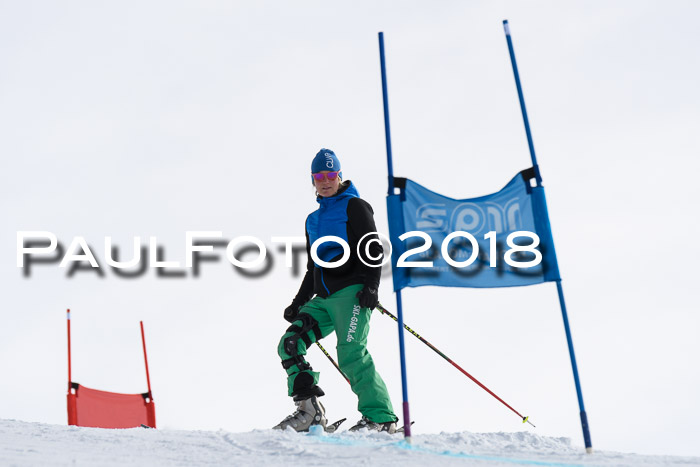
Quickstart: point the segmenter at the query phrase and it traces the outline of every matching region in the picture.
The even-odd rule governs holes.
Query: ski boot
[[[306,399],[295,401],[297,409],[293,414],[288,416],[281,422],[272,428],[284,430],[288,427],[292,427],[296,432],[305,432],[309,431],[309,427],[313,425],[321,425],[325,430],[327,422],[325,415],[325,409],[316,396],[312,396]]]
[[[362,429],[366,429],[370,431],[386,432],[390,434],[396,433],[397,429],[396,422],[389,422],[379,423],[373,422],[364,416],[356,424],[347,431],[353,432],[358,431]]]

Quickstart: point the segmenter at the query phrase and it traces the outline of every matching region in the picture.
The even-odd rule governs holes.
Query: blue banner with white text
[[[387,197],[390,235],[392,246],[392,270],[395,292],[405,287],[433,286],[490,288],[499,287],[526,286],[560,279],[547,211],[544,188],[531,185],[535,170],[528,169],[518,173],[501,191],[473,199],[453,199],[434,192],[409,179],[395,178],[395,185],[401,192]]]

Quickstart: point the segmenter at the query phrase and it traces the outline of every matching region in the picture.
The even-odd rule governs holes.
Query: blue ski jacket
[[[376,233],[363,238],[367,234],[376,232],[372,208],[369,203],[361,199],[355,186],[349,180],[341,183],[337,193],[330,197],[316,197],[320,207],[306,218],[306,249],[308,257],[306,272],[298,293],[292,304],[301,306],[315,295],[326,297],[350,285],[361,284],[377,289],[380,281],[381,267],[372,267],[364,264],[357,256],[357,246],[361,238],[363,253],[368,240],[377,239]],[[349,260],[338,268],[328,268],[315,264],[311,256],[311,246],[315,241],[324,236],[336,236],[347,242],[350,248]],[[329,241],[322,244],[317,251],[318,258],[326,262],[335,262],[343,257],[343,247],[335,242]],[[370,257],[379,259],[373,261],[363,254],[364,261],[370,265],[381,264],[383,250],[380,242],[372,242],[369,247]]]

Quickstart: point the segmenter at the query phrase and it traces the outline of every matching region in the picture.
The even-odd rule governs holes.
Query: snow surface
[[[570,439],[541,436],[526,432],[504,433],[449,433],[416,435],[411,445],[406,444],[401,436],[381,433],[351,433],[344,431],[330,435],[299,434],[292,431],[258,430],[240,433],[224,431],[194,431],[139,429],[114,430],[0,420],[0,466],[34,466],[38,465],[67,466],[84,465],[97,467],[127,465],[169,466],[174,465],[201,466],[259,466],[331,466],[384,465],[420,466],[438,463],[442,465],[537,465],[541,466],[604,465],[645,466],[700,465],[699,457],[651,456],[604,451],[588,455],[579,447],[571,444]]]

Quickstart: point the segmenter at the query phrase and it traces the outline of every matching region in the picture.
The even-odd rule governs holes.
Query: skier
[[[280,429],[291,427],[297,431],[307,431],[312,424],[326,426],[325,408],[317,399],[325,393],[317,384],[320,377],[304,359],[307,350],[313,343],[335,331],[338,340],[337,351],[339,366],[349,380],[353,391],[358,396],[358,409],[363,417],[349,431],[365,429],[395,433],[397,421],[385,383],[376,370],[371,356],[366,349],[371,313],[378,303],[378,291],[381,267],[370,267],[381,262],[383,251],[376,234],[376,229],[371,206],[361,198],[351,180],[343,181],[340,162],[333,150],[321,149],[314,158],[311,165],[312,181],[316,189],[319,208],[306,218],[306,249],[308,257],[306,273],[296,296],[284,312],[284,318],[292,323],[279,342],[278,352],[287,373],[288,395],[293,397],[297,410],[273,428]],[[311,255],[311,246],[317,239],[329,235],[343,238],[349,245],[349,258],[342,266],[335,268],[315,264]],[[343,246],[328,240],[319,246],[317,256],[323,262],[337,262],[344,256]],[[370,243],[368,257],[358,258],[358,243],[361,239],[363,252],[369,239],[378,239]]]

